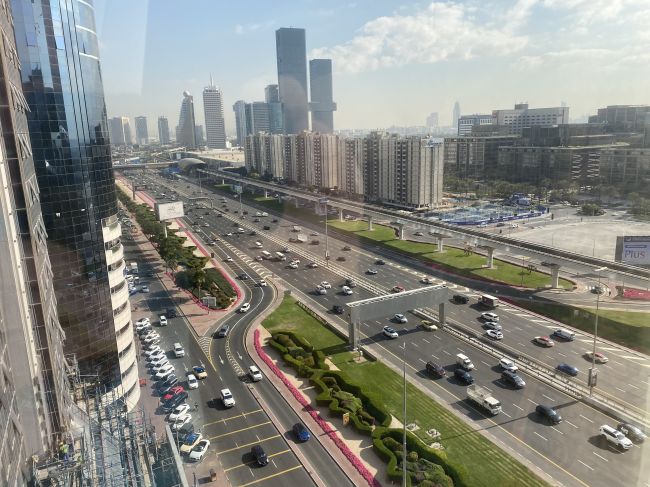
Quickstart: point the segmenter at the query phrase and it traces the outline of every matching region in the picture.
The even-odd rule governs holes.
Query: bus
[[[266,251],[262,251],[261,253],[262,257],[266,260],[268,260],[272,258],[272,254],[270,252]]]
[[[479,298],[479,304],[480,304],[488,308],[494,308],[498,306],[499,304],[499,299],[496,297],[490,295],[484,294],[482,294]]]
[[[287,259],[285,254],[281,252],[276,252],[275,255],[277,260],[280,261],[286,261]]]

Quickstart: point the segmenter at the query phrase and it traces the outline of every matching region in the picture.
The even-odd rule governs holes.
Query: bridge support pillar
[[[268,198],[268,190],[265,189],[264,192],[264,197],[267,198]]]
[[[299,208],[299,205],[298,198],[295,198],[295,208]]]
[[[494,268],[493,258],[494,254],[494,248],[490,247],[486,247],[487,253],[487,267],[490,269]]]
[[[342,222],[344,221],[343,210],[341,209],[339,209],[339,221]]]
[[[373,221],[372,216],[369,216],[368,219],[368,231],[373,231]]]
[[[437,251],[439,252],[443,252],[444,250],[444,240],[442,237],[438,237],[437,240]]]
[[[221,181],[221,185],[225,185],[225,178],[222,178]]]
[[[551,287],[554,289],[559,288],[559,272],[560,266],[555,265],[550,267],[551,273]]]

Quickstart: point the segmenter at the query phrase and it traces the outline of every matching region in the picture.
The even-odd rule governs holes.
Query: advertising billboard
[[[155,208],[156,217],[160,221],[183,217],[184,215],[184,211],[183,202],[179,201],[167,203],[156,203]]]
[[[622,263],[632,265],[644,267],[650,266],[650,236],[619,236],[617,239],[615,256],[615,260]]]
[[[315,204],[315,211],[317,215],[322,216],[326,216],[328,211],[328,205],[327,207],[329,200],[326,198],[319,198],[319,199]]]

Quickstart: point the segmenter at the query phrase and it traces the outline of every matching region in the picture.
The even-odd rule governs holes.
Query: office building
[[[474,114],[472,115],[464,115],[459,117],[458,122],[458,136],[465,136],[472,134],[473,127],[477,126],[486,125],[492,125],[492,114],[479,115],[481,114]]]
[[[204,130],[203,125],[196,125],[195,128],[195,138],[197,147],[201,147],[205,146]]]
[[[237,143],[238,146],[243,147],[247,133],[246,120],[246,113],[245,109],[246,103],[244,100],[237,100],[233,106],[233,109],[235,116]]]
[[[196,149],[198,146],[196,138],[196,128],[194,106],[193,101],[193,97],[187,90],[183,94],[183,100],[181,106],[176,136],[176,142],[181,145],[186,147],[186,149]]]
[[[647,193],[650,182],[650,149],[646,148],[637,148],[622,145],[618,146],[612,146],[602,149],[600,155],[599,176],[601,184],[619,186],[625,191]]]
[[[22,69],[22,88],[30,110],[27,119],[40,195],[40,200],[52,270],[51,280],[56,298],[60,325],[66,334],[65,353],[76,358],[81,376],[95,384],[100,383],[108,401],[116,394],[117,400],[129,409],[135,407],[140,395],[136,347],[134,340],[128,289],[124,275],[125,267],[111,154],[93,7],[82,1],[68,1],[62,9],[59,3],[40,0],[15,0],[13,11],[18,54]],[[34,36],[34,32],[54,34]]]
[[[206,146],[211,149],[226,149],[226,138],[223,108],[223,99],[221,90],[214,85],[211,77],[209,86],[204,88],[203,93],[203,97],[206,139]]]
[[[535,126],[550,126],[569,123],[569,107],[558,107],[530,109],[527,103],[521,103],[515,105],[514,109],[497,110],[493,110],[492,115],[492,123],[495,125],[504,125],[510,127],[510,133],[515,134],[521,134],[523,128]]]
[[[333,133],[333,113],[336,109],[336,104],[333,100],[332,73],[332,63],[331,59],[313,59],[309,61],[309,74],[311,103],[308,105],[311,112],[311,125],[312,131],[322,133],[329,134]]]
[[[123,146],[132,145],[132,135],[129,118],[127,117],[113,117],[110,122],[110,137],[111,143],[115,146]]]
[[[171,141],[170,137],[169,124],[167,117],[161,115],[158,119],[158,127],[159,141],[161,145],[165,145],[170,143]]]
[[[509,135],[501,136],[478,136],[450,137],[444,139],[444,171],[445,177],[453,177],[475,181],[495,177],[498,162],[499,146],[512,146],[520,140],[519,136]]]
[[[256,134],[260,132],[269,133],[270,131],[269,109],[269,105],[264,102],[245,103],[245,127],[246,135]]]
[[[432,112],[426,119],[426,124],[425,124],[428,129],[434,129],[438,128],[439,124],[439,116],[438,112]]]
[[[305,29],[296,28],[281,28],[276,31],[276,44],[279,99],[282,104],[284,133],[297,134],[305,130],[309,130],[306,53]]]
[[[0,485],[16,487],[29,485],[28,462],[33,455],[42,456],[54,447],[61,434],[68,426],[71,402],[63,345],[65,337],[59,323],[54,292],[51,282],[52,270],[46,243],[47,236],[41,210],[39,186],[36,175],[26,114],[30,109],[22,91],[18,57],[13,34],[13,21],[9,9],[0,9],[0,29],[13,35],[4,36],[0,59],[3,70],[0,80],[0,117],[2,121],[0,128],[0,362]]]
[[[148,145],[148,135],[147,118],[143,116],[135,117],[136,141],[137,145]]]
[[[460,106],[458,101],[456,101],[453,108],[452,119],[452,127],[457,129],[458,125],[458,121],[461,115],[461,113]]]
[[[265,100],[268,106],[270,133],[275,134],[280,134],[284,133],[283,122],[282,105],[279,99],[279,90],[278,85],[268,85],[265,89]]]
[[[632,132],[643,133],[646,127],[650,124],[647,119],[650,114],[650,105],[612,105],[597,110],[597,114],[588,118],[590,125],[595,123],[604,124],[606,131],[615,133],[628,132]]]

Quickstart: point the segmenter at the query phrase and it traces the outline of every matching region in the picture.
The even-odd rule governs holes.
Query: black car
[[[350,251],[351,249],[351,247],[347,245],[343,247],[343,250],[346,251]]]
[[[340,256],[335,259],[338,261],[346,261],[346,258],[344,256]]]
[[[162,404],[162,408],[165,413],[169,413],[179,405],[186,401],[188,397],[187,391],[183,391],[183,392],[175,396],[171,399],[167,401]]]
[[[347,286],[351,288],[356,287],[356,285],[355,281],[351,278],[346,278],[346,280],[345,282]]]
[[[426,363],[426,370],[428,374],[436,378],[441,378],[445,376],[446,374],[446,370],[440,365],[434,363],[430,361]]]
[[[270,226],[267,225],[262,228],[265,230],[270,230]]]
[[[256,231],[252,231],[248,234],[251,236],[256,236],[257,234],[257,232]]]
[[[252,455],[259,466],[264,466],[268,464],[268,458],[266,453],[261,445],[256,445],[252,447],[251,452]]]
[[[642,443],[646,438],[646,434],[638,427],[634,425],[627,423],[620,423],[616,428],[632,441],[636,443]]]
[[[174,308],[168,308],[166,311],[165,316],[168,318],[173,318],[177,317],[176,309]]]
[[[239,277],[240,280],[246,280],[250,277],[246,274],[241,274]]]
[[[376,260],[375,264],[378,265],[384,265],[386,261],[379,259],[377,260]]]
[[[156,381],[155,387],[160,390],[161,389],[173,384],[173,380],[178,380],[176,374],[172,374],[165,379],[166,380],[161,380],[157,382]]]
[[[194,427],[192,423],[187,423],[182,426],[174,436],[177,436],[179,444],[180,443],[184,443],[188,436],[194,433]]]
[[[336,314],[343,314],[344,310],[342,306],[340,305],[335,305],[332,307],[332,311]]]
[[[279,220],[275,218],[271,221],[274,223],[277,223],[278,221]]]
[[[553,407],[540,404],[536,406],[536,413],[543,417],[548,421],[553,424],[559,424],[562,420],[561,415]]]
[[[510,371],[506,370],[502,372],[501,378],[507,383],[513,386],[518,389],[521,389],[525,387],[525,382],[522,377],[515,372]]]
[[[159,395],[163,396],[169,392],[174,386],[178,384],[179,380],[175,375],[174,376],[170,376],[170,378],[164,382],[164,385],[161,385],[158,389]]]
[[[217,337],[222,338],[226,337],[228,334],[230,329],[230,325],[226,324],[227,325],[224,325],[218,330]]]
[[[454,376],[460,381],[468,385],[474,383],[474,379],[472,375],[467,371],[461,368],[458,368],[454,370]]]
[[[310,438],[310,433],[308,429],[301,423],[296,423],[293,427],[293,432],[296,437],[298,441],[305,442],[309,440]]]
[[[452,299],[454,303],[459,304],[466,304],[469,302],[469,298],[466,296],[458,294],[454,294]]]

